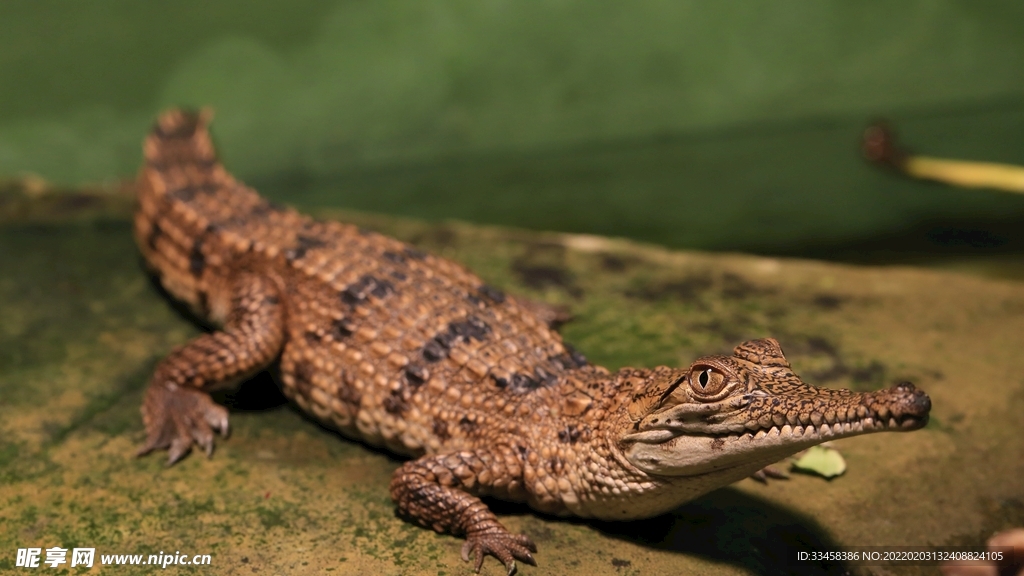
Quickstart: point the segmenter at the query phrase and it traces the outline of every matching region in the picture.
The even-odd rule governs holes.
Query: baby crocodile
[[[401,515],[420,525],[466,538],[461,555],[479,570],[486,555],[496,556],[512,575],[518,560],[534,565],[535,544],[526,535],[510,533],[480,499],[483,495],[527,504],[544,513],[617,520],[656,516],[700,495],[733,482],[802,449],[829,440],[871,432],[915,430],[927,423],[930,398],[907,382],[872,394],[810,387],[795,376],[775,339],[752,340],[738,345],[731,356],[703,356],[687,368],[622,369],[614,373],[588,362],[543,321],[536,307],[501,292],[458,265],[385,236],[336,222],[320,221],[270,203],[231,176],[218,161],[206,126],[210,114],[172,110],[162,115],[145,142],[133,233],[145,260],[167,291],[219,328],[172,351],[155,369],[141,410],[148,437],[139,454],[167,448],[169,464],[181,459],[195,444],[211,454],[215,433],[228,431],[228,411],[212,401],[207,391],[235,383],[277,362],[285,394],[301,408],[351,438],[411,457],[393,476],[389,491]]]

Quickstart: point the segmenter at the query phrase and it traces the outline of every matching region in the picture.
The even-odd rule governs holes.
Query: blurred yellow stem
[[[929,179],[964,187],[982,187],[1020,193],[1024,193],[1024,167],[1015,165],[943,159],[923,156],[908,156],[903,168],[907,174],[915,177]]]

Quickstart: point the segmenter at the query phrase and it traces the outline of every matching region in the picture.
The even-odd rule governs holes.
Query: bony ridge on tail
[[[466,538],[462,553],[479,570],[486,555],[497,557],[511,575],[518,561],[534,564],[535,545],[526,535],[509,533],[479,497],[488,496],[525,503],[544,513],[621,520],[653,516],[747,476],[786,456],[823,441],[872,432],[913,430],[925,424],[931,404],[927,396],[909,383],[870,393],[816,388],[795,376],[775,339],[752,340],[739,345],[730,356],[703,356],[687,368],[622,369],[614,373],[588,362],[538,316],[535,307],[489,286],[461,266],[382,235],[337,222],[320,221],[270,203],[232,177],[217,160],[207,129],[209,114],[173,110],[161,115],[145,144],[133,233],[146,263],[167,291],[218,328],[174,350],[157,365],[141,408],[147,436],[139,454],[166,449],[172,464],[196,446],[211,454],[216,433],[228,431],[228,412],[210,399],[209,391],[238,381],[276,362],[285,394],[302,409],[347,436],[412,458],[394,473],[389,490],[401,516],[420,525]]]

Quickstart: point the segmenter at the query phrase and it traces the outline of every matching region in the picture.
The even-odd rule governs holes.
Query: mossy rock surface
[[[743,339],[773,335],[780,340],[797,372],[813,384],[866,390],[908,379],[930,393],[934,419],[915,433],[870,435],[836,442],[849,466],[845,474],[830,481],[806,474],[762,485],[747,479],[652,520],[616,524],[547,518],[518,505],[494,504],[511,531],[525,531],[539,543],[538,568],[520,567],[523,574],[630,574],[841,573],[845,567],[815,568],[789,563],[798,549],[861,545],[979,545],[995,530],[1024,524],[1024,376],[1020,364],[1024,332],[1024,284],[906,268],[869,268],[733,255],[673,251],[606,238],[546,234],[452,223],[437,225],[325,210],[319,216],[358,222],[463,263],[492,283],[514,293],[570,307],[576,318],[562,329],[566,339],[606,367],[684,365],[702,353],[724,352]],[[304,417],[284,401],[266,376],[218,398],[231,406],[233,431],[209,460],[196,453],[170,469],[159,456],[132,457],[144,435],[138,409],[150,372],[161,356],[201,331],[169,306],[139,267],[123,196],[84,192],[58,197],[44,190],[30,198],[10,186],[0,190],[0,528],[0,572],[13,571],[17,547],[95,547],[98,554],[212,554],[213,567],[168,567],[182,574],[469,574],[472,570],[458,558],[462,540],[413,527],[396,517],[386,487],[399,460],[340,437]],[[109,569],[120,574],[152,574],[150,565]],[[483,573],[502,572],[492,558]]]

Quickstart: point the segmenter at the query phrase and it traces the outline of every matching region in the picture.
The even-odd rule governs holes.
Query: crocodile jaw
[[[623,437],[623,454],[632,464],[649,474],[659,476],[696,476],[719,472],[734,471],[737,478],[743,478],[767,465],[812,446],[828,441],[870,433],[888,431],[909,431],[923,427],[927,421],[927,413],[921,416],[890,417],[887,422],[872,416],[850,422],[802,426],[785,424],[755,431],[711,435],[683,433],[664,429],[640,432]]]

